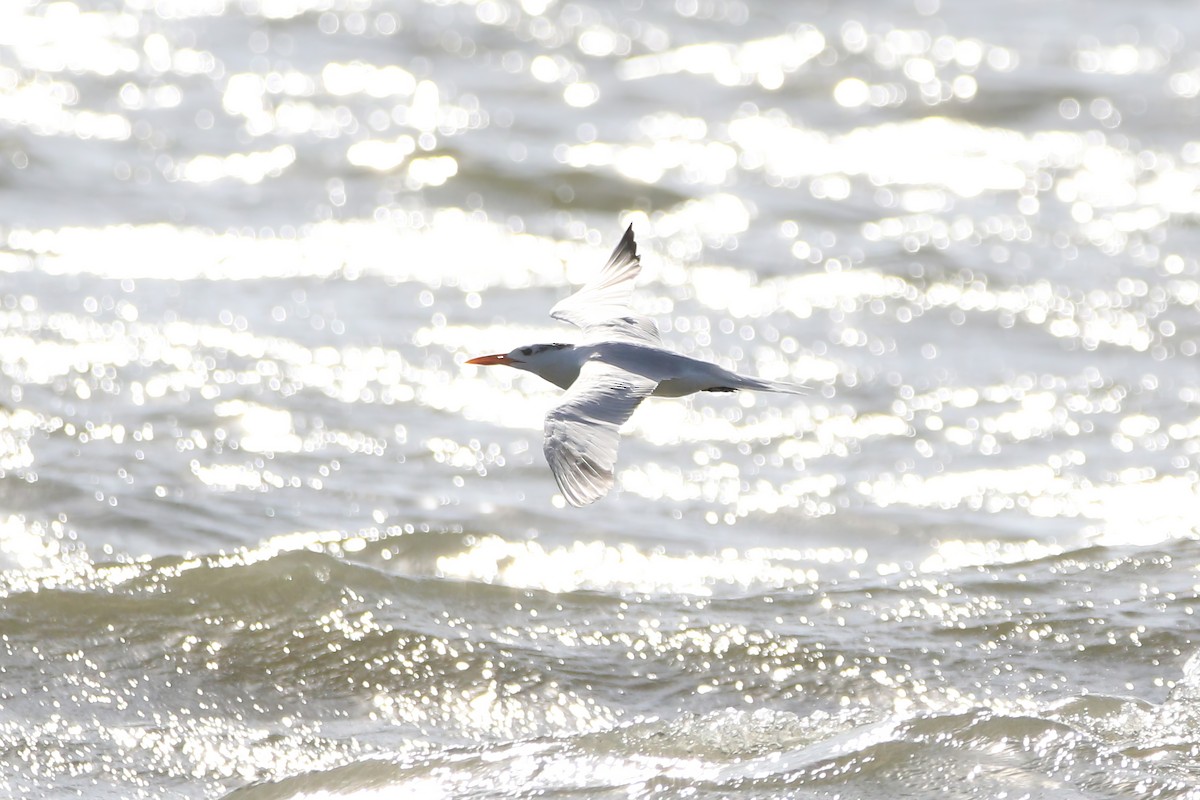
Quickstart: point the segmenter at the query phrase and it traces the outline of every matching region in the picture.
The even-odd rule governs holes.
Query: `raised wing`
[[[582,368],[579,376],[564,395],[562,402],[548,413],[545,422],[544,452],[560,490],[568,502],[577,507],[589,504],[606,495],[614,484],[614,469],[618,450],[620,426],[630,417],[640,402],[653,392],[657,382],[599,361],[588,361]]]
[[[654,344],[660,343],[657,327],[651,318],[631,313],[629,306],[634,281],[642,268],[631,223],[600,274],[576,292],[558,303],[551,309],[550,316],[581,327],[590,338],[621,339]]]

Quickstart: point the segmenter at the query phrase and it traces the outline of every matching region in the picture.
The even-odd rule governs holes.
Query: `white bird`
[[[650,396],[680,397],[700,391],[731,392],[739,389],[804,394],[805,386],[741,375],[709,362],[691,358],[665,348],[653,319],[633,312],[628,303],[641,265],[631,224],[598,277],[551,308],[550,316],[581,327],[585,338],[578,344],[538,344],[519,347],[506,354],[487,355],[467,360],[468,365],[504,365],[531,372],[568,391],[545,418],[544,453],[564,498],[578,508],[604,497],[613,486],[620,428],[644,399]]]

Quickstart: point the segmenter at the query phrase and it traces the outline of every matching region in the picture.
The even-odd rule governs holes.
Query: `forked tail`
[[[731,388],[759,391],[764,391],[797,395],[804,395],[809,391],[809,387],[805,385],[741,375],[737,375],[741,384]]]

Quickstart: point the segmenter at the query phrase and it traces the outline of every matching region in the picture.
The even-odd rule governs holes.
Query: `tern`
[[[805,386],[738,374],[717,365],[674,352],[664,347],[655,321],[630,309],[629,300],[641,267],[632,223],[597,277],[551,308],[550,316],[582,328],[583,341],[577,344],[550,343],[521,346],[505,354],[484,355],[465,362],[474,365],[504,365],[533,373],[566,390],[560,401],[545,417],[544,454],[564,499],[579,508],[604,497],[613,488],[620,429],[647,396],[680,397],[699,392],[729,392],[747,390],[803,394]]]

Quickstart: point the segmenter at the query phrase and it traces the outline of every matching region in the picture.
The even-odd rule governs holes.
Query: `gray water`
[[[367,798],[1200,797],[1200,663],[1197,628],[1200,425],[1200,11],[1179,3],[623,2],[347,0],[72,0],[0,4],[0,796],[19,798]],[[808,396],[716,395],[645,402],[626,428],[614,494],[585,510],[564,505],[541,454],[541,419],[560,391],[528,374],[463,365],[469,357],[575,336],[546,311],[594,273],[630,222],[645,258],[636,303],[676,349],[752,374],[809,384]]]

